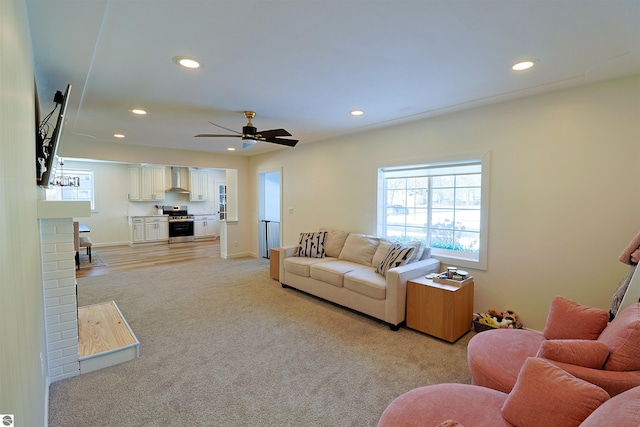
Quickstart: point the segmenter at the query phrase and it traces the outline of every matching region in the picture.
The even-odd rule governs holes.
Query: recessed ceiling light
[[[357,110],[353,110],[349,113],[353,116],[360,116],[364,114],[364,112],[363,110],[359,110],[355,109]]]
[[[129,111],[134,114],[139,115],[145,115],[148,113],[145,110],[141,109],[130,109]]]
[[[227,150],[230,151],[235,151],[236,149],[232,147],[228,147]]]
[[[116,133],[117,134],[112,135],[116,138],[120,138],[119,139],[125,138],[125,135]]]
[[[539,61],[535,60],[525,60],[512,65],[512,70],[517,71],[523,71],[531,68]]]
[[[175,57],[173,58],[173,62],[181,66],[182,67],[189,69],[195,69],[200,68],[201,64],[197,61],[191,58],[186,57],[182,57],[178,56],[180,57]]]

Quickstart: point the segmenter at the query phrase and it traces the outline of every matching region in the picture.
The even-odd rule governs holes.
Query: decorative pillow
[[[327,237],[325,243],[325,253],[327,257],[339,257],[340,253],[343,248],[346,239],[349,233],[345,231],[331,229],[325,228],[320,228],[320,232],[327,231]]]
[[[326,232],[313,232],[309,233],[301,233],[300,235],[298,251],[297,250],[296,256],[302,257],[321,258],[325,257],[325,241],[327,234]]]
[[[420,260],[424,251],[425,246],[423,242],[418,241],[402,242],[404,246],[414,247],[415,249],[411,257],[408,261],[408,263],[412,263],[417,261]]]
[[[397,243],[397,242],[384,238],[379,238],[379,244],[374,255],[372,259],[372,265],[377,267],[384,259],[386,256],[390,247]]]
[[[375,253],[379,242],[378,238],[368,235],[354,233],[350,233],[345,240],[344,246],[339,256],[339,260],[349,261],[364,265],[371,266],[373,256]]]
[[[604,342],[589,340],[547,340],[542,342],[536,356],[542,358],[584,367],[595,369],[602,369],[609,355],[609,348]]]
[[[389,249],[386,256],[376,268],[376,272],[386,277],[387,273],[389,269],[407,264],[415,251],[415,247],[405,246],[396,243],[392,246]]]
[[[608,346],[610,353],[609,357],[604,367],[605,370],[614,371],[633,371],[640,370],[640,303],[635,303],[620,311],[610,324],[602,333],[598,339]]]
[[[609,319],[609,313],[604,310],[583,305],[570,300],[561,296],[555,296],[552,301],[543,334],[546,339],[576,339],[595,340],[606,327]]]
[[[539,358],[529,357],[522,366],[515,385],[505,401],[501,409],[503,417],[510,423],[519,427],[577,426],[610,397],[608,393],[599,387],[573,376],[549,362]]]

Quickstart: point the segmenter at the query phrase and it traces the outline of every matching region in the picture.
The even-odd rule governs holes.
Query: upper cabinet
[[[165,199],[165,167],[131,167],[128,169],[129,181],[129,201],[160,201]]]
[[[130,167],[127,169],[128,173],[128,200],[133,201],[140,201],[140,167]]]
[[[214,176],[211,170],[190,168],[190,201],[209,201],[214,200]]]

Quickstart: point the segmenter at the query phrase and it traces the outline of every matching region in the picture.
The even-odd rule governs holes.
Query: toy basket
[[[473,321],[474,331],[479,333],[480,332],[487,331],[485,330],[497,329],[485,324],[483,324],[476,320]]]

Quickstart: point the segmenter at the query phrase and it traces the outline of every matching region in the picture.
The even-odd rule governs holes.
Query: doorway
[[[268,259],[270,258],[270,248],[280,247],[281,231],[281,171],[258,173],[258,218],[259,222],[258,227],[259,256]]]

